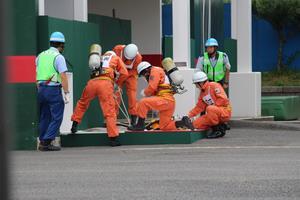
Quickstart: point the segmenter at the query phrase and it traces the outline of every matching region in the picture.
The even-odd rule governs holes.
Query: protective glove
[[[144,90],[143,88],[140,93],[140,94],[142,97],[146,97]]]
[[[68,104],[70,101],[70,93],[68,92],[66,93],[64,93],[63,98],[65,104]]]

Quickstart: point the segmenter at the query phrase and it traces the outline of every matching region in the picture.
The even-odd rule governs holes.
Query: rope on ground
[[[119,90],[122,104],[124,109],[126,113],[127,118],[130,122],[130,116],[127,109],[123,98],[123,94],[121,89]]]
[[[120,98],[122,103],[122,106],[120,105],[117,99],[117,97],[114,93],[114,97],[115,101],[122,113],[124,115],[128,122],[129,125],[130,123],[130,118],[126,107],[122,96],[122,93],[119,89],[120,94]],[[122,107],[123,105],[123,109]]]

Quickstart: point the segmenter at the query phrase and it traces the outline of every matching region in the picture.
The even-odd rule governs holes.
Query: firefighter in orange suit
[[[137,67],[142,61],[142,57],[138,51],[138,47],[134,44],[129,44],[127,45],[119,45],[115,46],[113,50],[123,61],[128,71],[128,76],[124,83],[126,87],[126,91],[128,99],[128,113],[130,114],[131,120],[131,121],[135,121],[136,119],[136,112],[135,108],[137,100],[136,98],[137,88]],[[118,91],[116,94],[118,103],[120,106],[120,94]],[[117,106],[116,104],[117,115],[119,111],[119,109],[118,104]],[[123,84],[119,86],[122,88]]]
[[[187,117],[181,120],[182,121],[175,122],[172,118],[175,108],[175,102],[174,93],[170,84],[169,79],[165,72],[162,68],[153,66],[149,63],[144,61],[139,64],[137,69],[139,76],[144,76],[148,82],[148,87],[140,92],[143,97],[137,104],[136,109],[138,118],[134,124],[128,128],[130,130],[137,131],[141,131],[145,129],[145,119],[149,110],[154,110],[159,111],[159,126],[160,130],[175,130],[180,127],[185,127],[193,129],[191,121]]]
[[[91,78],[88,82],[83,92],[81,97],[77,103],[75,110],[71,118],[73,122],[71,130],[72,134],[73,133],[77,132],[77,126],[81,121],[85,113],[88,108],[90,103],[94,98],[98,97],[99,103],[103,112],[103,115],[106,121],[107,127],[107,131],[111,146],[119,146],[121,145],[118,139],[119,131],[116,125],[117,120],[117,116],[115,110],[114,87],[114,83],[120,87],[126,79],[128,75],[127,69],[124,65],[123,61],[112,51],[107,52],[100,58],[97,54],[98,50],[91,50],[89,65],[92,70]],[[116,72],[120,75],[116,81],[115,76]],[[98,44],[98,48],[100,47]]]
[[[188,117],[194,117],[201,113],[205,111],[206,113],[198,118],[193,122],[193,126],[198,129],[208,130],[212,127],[220,126],[223,127],[223,130],[226,130],[226,126],[224,123],[229,121],[231,117],[231,106],[228,98],[223,88],[220,84],[213,82],[209,82],[207,76],[204,72],[196,72],[193,76],[193,82],[201,91],[198,101],[195,107],[188,113]],[[214,138],[218,137],[214,131],[207,137]]]

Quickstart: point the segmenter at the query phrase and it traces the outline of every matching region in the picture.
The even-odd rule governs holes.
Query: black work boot
[[[226,129],[224,130],[230,130],[231,128],[229,124],[227,123],[225,123],[221,125]]]
[[[189,117],[188,116],[184,116],[182,119],[183,122],[185,126],[189,129],[194,130],[194,127]]]
[[[40,141],[40,143],[38,149],[41,151],[60,151],[61,149],[60,147],[56,146],[55,147],[52,143],[51,144],[52,140],[43,140],[45,141]]]
[[[128,130],[137,131],[143,131],[145,128],[145,119],[143,118],[138,117],[137,123],[128,127]]]
[[[176,127],[179,128],[185,128],[189,129],[194,130],[194,127],[189,117],[188,116],[184,116],[180,121],[176,121],[175,124]]]
[[[73,134],[77,132],[77,130],[78,122],[74,121],[73,121],[71,129],[71,133],[73,133]]]
[[[185,128],[184,123],[181,119],[180,121],[175,121],[175,124],[176,128]]]
[[[121,144],[119,140],[118,141],[118,137],[111,137],[110,140],[110,146],[112,147],[121,146]]]
[[[223,125],[222,123],[221,125],[218,125],[211,128],[213,129],[209,131],[206,136],[208,139],[212,139],[219,138],[225,136],[226,132],[226,130],[224,126]]]
[[[220,124],[219,127],[219,131],[220,129],[221,133],[218,137],[224,137],[226,134],[226,130],[230,130],[230,126],[229,125],[224,123],[225,124]]]
[[[137,122],[137,116],[135,115],[131,115],[130,125],[132,126],[136,124]]]

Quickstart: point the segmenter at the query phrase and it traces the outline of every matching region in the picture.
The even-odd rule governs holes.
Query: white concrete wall
[[[242,73],[236,72],[238,73],[231,73],[229,93],[233,111],[232,112],[232,117],[243,118],[253,118],[261,116],[261,72],[246,73]]]
[[[67,72],[68,82],[69,89],[70,95],[70,102],[67,104],[65,104],[64,114],[63,121],[60,128],[60,133],[66,134],[64,133],[70,133],[70,131],[72,124],[71,117],[73,113],[73,102],[74,104],[73,96],[74,92],[73,91],[73,73],[69,72]]]
[[[240,72],[252,72],[252,13],[251,0],[232,0],[231,5],[231,16],[232,28],[231,26],[232,36],[233,39],[237,39],[237,71]]]
[[[172,21],[173,25],[173,58],[174,62],[179,64],[179,62],[181,66],[190,67],[190,1],[188,0],[173,0],[172,3],[172,7],[173,17]]]
[[[139,51],[143,54],[161,54],[161,1],[159,0],[88,0],[88,13],[108,16],[112,17],[112,10],[115,9],[116,17],[118,18],[131,20],[132,26],[132,42],[138,45]]]
[[[191,69],[183,67],[178,69],[181,71],[179,72],[183,75],[184,79],[184,83],[183,84],[186,90],[188,91],[184,93],[180,95],[181,94],[177,94],[175,95],[176,105],[174,116],[177,117],[181,117],[187,114],[196,104],[198,99],[199,91],[192,82],[192,77],[195,71],[194,69]]]
[[[252,19],[251,0],[231,0],[231,30],[232,38],[237,39],[237,73],[231,73],[230,80],[229,96],[232,103],[233,110],[232,117],[246,117],[251,118],[260,117],[261,113],[261,74],[258,72],[252,72]]]
[[[41,16],[46,15],[57,18],[71,20],[75,20],[80,21],[87,22],[87,0],[40,0],[38,1],[39,15]]]

